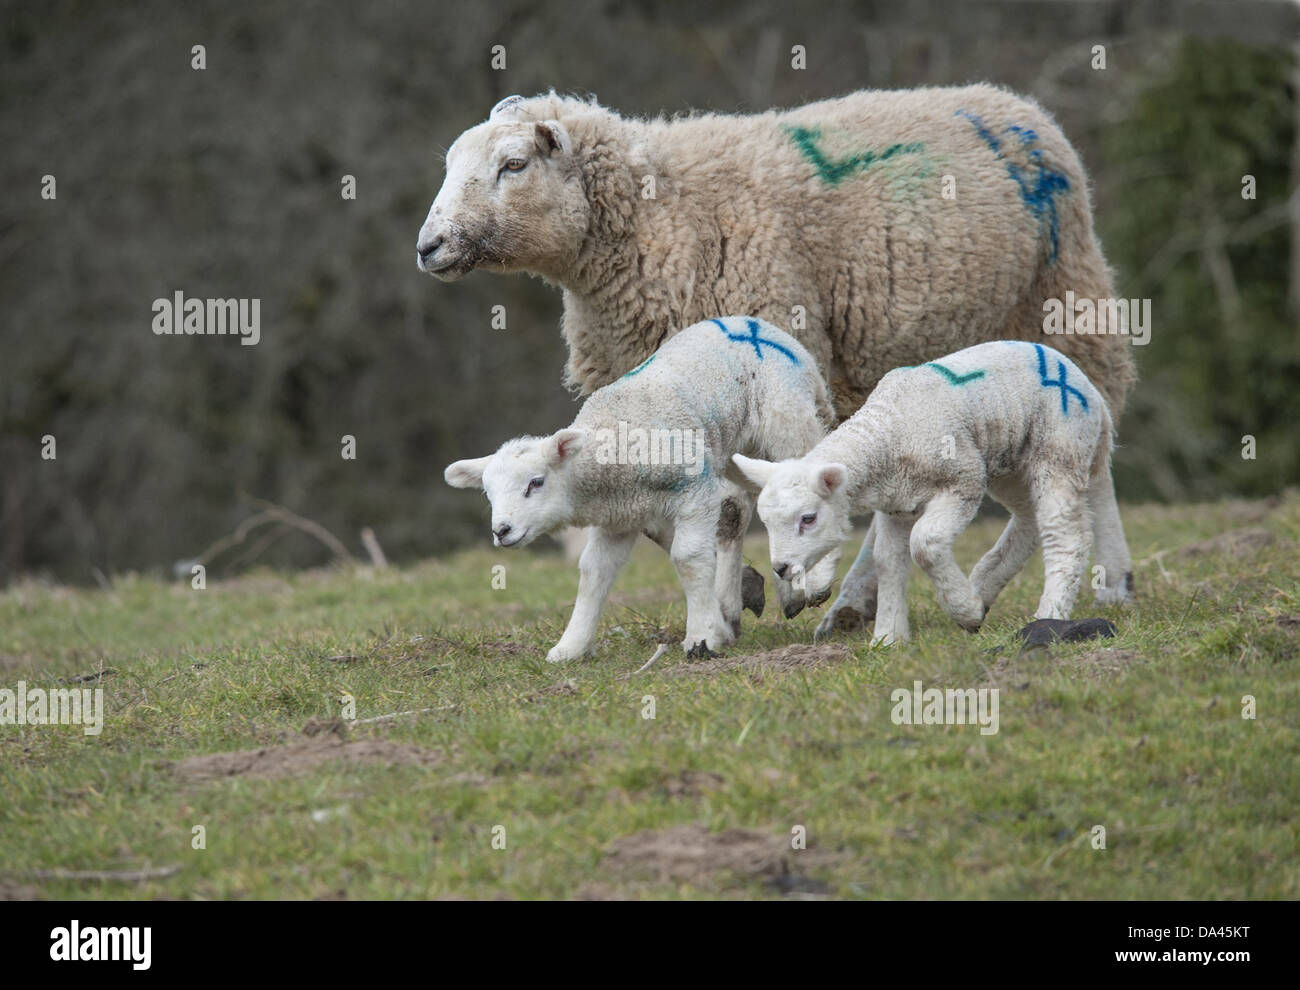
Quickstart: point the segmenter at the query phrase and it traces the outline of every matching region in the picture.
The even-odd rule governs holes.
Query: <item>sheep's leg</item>
[[[908,549],[908,539],[912,524],[910,519],[878,513],[873,526],[875,530],[874,553],[878,575],[878,596],[872,645],[888,645],[910,639],[906,591],[912,561]]]
[[[1109,465],[1105,465],[1091,480],[1088,496],[1089,507],[1092,513],[1096,563],[1102,570],[1102,586],[1096,590],[1095,600],[1097,604],[1132,603],[1135,599],[1132,563],[1117,504]]]
[[[1023,485],[1004,480],[1000,487],[990,486],[990,493],[1011,512],[1011,518],[996,543],[980,560],[971,573],[970,582],[974,592],[983,602],[986,616],[991,606],[1010,580],[1021,571],[1038,544],[1038,532],[1034,517],[1033,503]]]
[[[877,616],[877,568],[873,554],[873,548],[876,537],[879,514],[875,514],[865,535],[861,548],[842,583],[840,592],[828,613],[819,624],[815,632],[815,639],[840,631],[855,631]]]
[[[1086,493],[1072,479],[1055,479],[1046,473],[1031,484],[1038,528],[1042,544],[1046,583],[1034,618],[1068,619],[1086,569],[1091,545],[1092,530],[1087,508]]]
[[[698,513],[678,519],[670,553],[671,558],[685,592],[687,609],[686,632],[683,648],[689,653],[703,643],[706,649],[717,649],[734,641],[734,635],[720,608],[715,588],[717,562],[717,516],[715,511]]]
[[[572,616],[560,640],[548,653],[547,660],[553,663],[577,658],[588,652],[595,641],[604,604],[615,578],[630,554],[636,539],[637,533],[614,533],[604,529],[594,527],[589,530],[588,542],[579,560],[579,587]]]
[[[724,618],[730,627],[734,636],[739,636],[741,627],[742,597],[743,540],[749,524],[752,507],[749,496],[738,486],[724,479],[721,506],[717,524],[717,558],[715,578],[715,594]]]
[[[911,531],[910,542],[911,556],[932,581],[941,608],[964,629],[970,632],[978,631],[985,613],[984,602],[974,593],[971,583],[958,566],[953,555],[954,542],[970,523],[978,510],[983,492],[977,494],[954,490],[940,492],[931,499]]]

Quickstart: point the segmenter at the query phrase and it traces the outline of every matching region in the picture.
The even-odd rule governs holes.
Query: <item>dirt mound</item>
[[[171,773],[186,783],[199,783],[233,777],[267,779],[294,775],[332,761],[369,765],[406,765],[429,766],[439,761],[439,755],[433,751],[412,745],[378,740],[344,741],[333,734],[324,734],[302,742],[251,750],[217,753],[191,757],[168,765]]]
[[[1210,539],[1188,544],[1179,549],[1177,553],[1178,557],[1194,557],[1211,554],[1224,554],[1236,558],[1252,555],[1276,542],[1276,536],[1269,530],[1257,527],[1230,530]]]
[[[795,644],[790,646],[755,654],[728,656],[697,662],[691,662],[667,668],[662,672],[670,677],[686,674],[712,674],[727,670],[740,669],[758,672],[782,672],[821,666],[825,664],[842,663],[852,659],[854,653],[844,644]]]
[[[616,872],[643,875],[658,880],[666,879],[696,883],[709,880],[714,872],[727,871],[746,878],[771,879],[790,874],[794,853],[786,839],[743,828],[734,828],[715,833],[700,825],[685,825],[662,830],[647,830],[617,839],[611,845],[602,863],[604,867]]]
[[[1105,648],[1086,651],[1072,656],[1051,654],[1045,662],[1029,657],[1002,656],[988,668],[985,675],[985,682],[994,686],[1022,689],[1028,686],[1030,681],[1050,672],[1062,672],[1074,677],[1092,680],[1104,680],[1124,672],[1143,659],[1138,651],[1130,649]]]

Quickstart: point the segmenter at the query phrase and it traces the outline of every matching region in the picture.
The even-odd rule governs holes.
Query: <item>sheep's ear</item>
[[[846,479],[847,471],[845,465],[838,463],[827,463],[813,467],[810,485],[815,493],[820,497],[825,498],[842,487]]]
[[[563,125],[557,119],[535,123],[535,141],[543,156],[548,156],[557,150],[564,154],[568,153],[571,146],[569,136]]]
[[[520,95],[511,95],[498,102],[493,108],[488,119],[493,120],[500,118],[511,118],[517,115],[518,105],[524,101],[524,97]]]
[[[549,465],[554,467],[569,463],[576,454],[581,450],[586,438],[587,431],[582,429],[567,428],[559,431],[547,439],[546,458]]]
[[[474,459],[470,459],[454,462],[445,469],[444,476],[446,483],[453,487],[460,488],[482,488],[483,473],[491,458],[491,456]]]
[[[774,472],[775,466],[773,462],[752,458],[739,454],[732,454],[732,461],[752,488],[760,490],[766,485]]]

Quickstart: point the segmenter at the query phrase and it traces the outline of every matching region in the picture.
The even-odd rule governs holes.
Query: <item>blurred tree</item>
[[[1300,480],[1300,447],[1293,432],[1300,419],[1300,332],[1287,304],[1293,218],[1300,211],[1299,176],[1292,173],[1297,94],[1291,85],[1295,59],[1286,48],[1253,48],[1235,42],[1188,40],[1176,47],[1166,69],[1139,93],[1125,120],[1103,130],[1103,148],[1110,159],[1126,162],[1127,182],[1110,186],[1111,201],[1103,219],[1105,240],[1125,296],[1152,298],[1152,340],[1138,355],[1143,378],[1125,419],[1118,485],[1130,496],[1145,494],[1166,498],[1205,497],[1231,491],[1258,495]],[[1257,461],[1242,458],[1244,436],[1254,436]]]

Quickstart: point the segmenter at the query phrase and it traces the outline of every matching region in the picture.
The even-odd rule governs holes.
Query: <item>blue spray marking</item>
[[[793,351],[777,342],[760,336],[758,321],[752,318],[745,320],[749,334],[732,334],[721,319],[713,318],[711,322],[717,325],[729,339],[736,342],[747,343],[752,345],[759,360],[763,360],[762,346],[767,346],[784,355],[795,365],[799,365],[799,360]]]
[[[681,492],[694,485],[707,480],[711,472],[709,462],[706,457],[702,462],[700,470],[697,475],[692,475],[686,474],[680,479],[669,486],[668,490],[672,492]]]
[[[1057,379],[1053,380],[1048,378],[1047,371],[1047,359],[1043,346],[1036,343],[1032,345],[1036,349],[1038,360],[1038,369],[1042,386],[1047,387],[1056,387],[1060,388],[1062,411],[1063,415],[1068,415],[1068,401],[1071,394],[1078,398],[1084,411],[1088,411],[1088,404],[1086,398],[1081,391],[1067,384],[1067,374],[1066,367],[1063,361],[1058,360]]]
[[[1039,223],[1041,229],[1045,227],[1051,244],[1050,262],[1055,261],[1058,253],[1059,217],[1055,196],[1071,189],[1067,176],[1044,163],[1041,148],[1036,147],[1039,137],[1033,129],[1017,125],[1009,125],[1003,131],[1003,137],[1014,135],[1018,140],[1021,148],[1027,152],[1029,166],[1023,166],[1006,157],[1001,139],[987,128],[979,116],[960,108],[953,115],[962,117],[972,124],[977,134],[1004,164],[1010,178],[1017,184],[1022,202]]]

